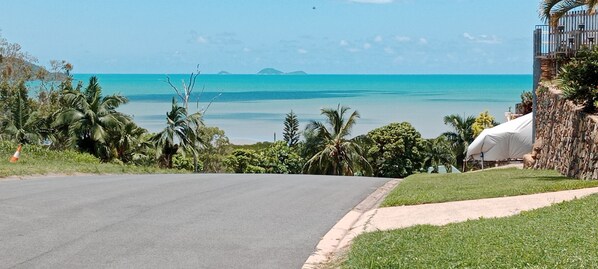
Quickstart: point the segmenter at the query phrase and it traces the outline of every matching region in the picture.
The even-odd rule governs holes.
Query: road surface
[[[133,175],[54,177],[20,180],[0,180],[0,268],[278,268],[300,268],[322,236],[347,212],[387,180],[373,178],[294,175],[230,175],[193,174],[189,175]]]

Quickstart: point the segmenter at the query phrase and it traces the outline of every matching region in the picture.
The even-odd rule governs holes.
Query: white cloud
[[[375,42],[380,43],[383,41],[383,37],[379,35],[375,37],[374,40]]]
[[[385,47],[384,49],[385,53],[390,54],[395,54],[395,50],[393,48],[389,47]]]
[[[296,51],[300,54],[304,54],[308,53],[308,51],[302,48],[301,48]]]
[[[395,39],[397,41],[400,43],[408,42],[411,41],[411,38],[407,36],[396,36]]]
[[[372,4],[386,4],[394,2],[394,0],[349,0],[349,2],[359,3]]]
[[[353,53],[359,52],[361,50],[357,48],[348,48],[347,51]]]
[[[419,43],[423,45],[428,44],[428,40],[427,39],[422,37],[422,38],[419,39]]]
[[[251,52],[251,49],[246,47],[244,49],[243,47],[243,52]]]
[[[364,50],[365,48],[366,50],[371,48],[371,44],[369,43],[364,43],[363,46]]]
[[[339,43],[339,45],[345,47],[343,46],[347,46],[350,44],[345,40],[341,40]]]
[[[501,43],[500,39],[497,36],[493,35],[486,35],[484,34],[476,36],[472,35],[466,32],[462,34],[464,38],[472,42],[478,43],[491,44],[496,44]]]
[[[208,43],[208,40],[205,38],[201,36],[197,36],[196,38],[196,42],[200,44],[204,44]]]

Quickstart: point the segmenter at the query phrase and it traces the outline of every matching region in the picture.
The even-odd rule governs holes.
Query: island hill
[[[276,69],[272,68],[265,68],[256,73],[259,75],[306,75],[307,73],[303,71],[295,71],[286,73]],[[221,71],[216,74],[223,75],[227,75],[232,73],[225,71]]]

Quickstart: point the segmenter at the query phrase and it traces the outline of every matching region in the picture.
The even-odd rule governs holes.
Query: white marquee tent
[[[483,155],[483,160],[488,161],[493,161],[511,159],[520,159],[526,154],[532,152],[532,113],[529,114],[485,130],[469,145],[467,152],[466,159],[472,157],[476,160],[481,160]]]

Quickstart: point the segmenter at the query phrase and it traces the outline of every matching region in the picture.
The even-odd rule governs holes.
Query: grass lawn
[[[63,174],[86,173],[98,174],[147,173],[183,173],[187,171],[168,169],[167,170],[154,167],[148,167],[102,163],[92,155],[79,153],[74,151],[54,151],[38,146],[24,144],[20,158],[17,163],[10,163],[9,160],[16,150],[16,145],[6,142],[0,142],[0,156],[3,160],[0,159],[0,177],[14,176],[37,175],[52,174],[56,173]]]
[[[484,171],[458,174],[418,174],[407,177],[390,193],[382,203],[382,207],[405,205],[410,205],[485,198],[521,195],[593,187],[598,187],[598,180],[590,181],[572,179],[562,176],[555,171],[543,170],[525,170],[513,168],[509,169],[496,169]]]
[[[385,232],[377,232],[360,235],[355,240],[346,258],[342,263],[342,268],[512,268],[598,268],[598,215],[596,211],[598,207],[598,195],[593,195],[586,198],[566,202],[549,207],[526,212],[516,216],[505,218],[475,220],[438,227],[426,225]]]

